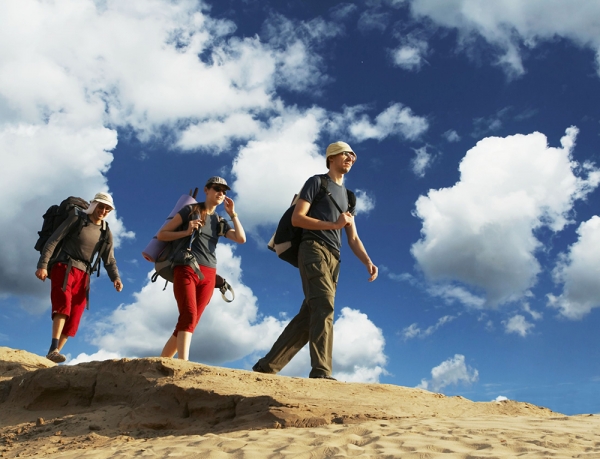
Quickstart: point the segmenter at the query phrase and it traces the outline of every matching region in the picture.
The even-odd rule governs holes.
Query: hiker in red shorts
[[[35,274],[42,281],[51,277],[52,330],[52,342],[46,358],[56,363],[64,362],[67,358],[60,353],[68,338],[75,336],[85,307],[88,301],[90,276],[94,255],[99,252],[107,272],[116,290],[120,292],[123,288],[114,256],[112,235],[104,219],[114,208],[112,197],[105,193],[97,193],[85,213],[72,212],[50,237],[42,250]],[[61,248],[56,252],[57,245],[63,240]]]

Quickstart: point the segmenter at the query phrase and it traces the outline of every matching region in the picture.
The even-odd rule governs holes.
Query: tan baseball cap
[[[92,202],[96,201],[104,204],[109,206],[113,209],[115,209],[115,206],[112,198],[111,195],[107,194],[108,193],[98,192],[94,197],[92,201]]]

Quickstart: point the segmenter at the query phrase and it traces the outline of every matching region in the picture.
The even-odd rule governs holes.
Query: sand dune
[[[380,384],[362,384],[272,376],[169,359],[129,359],[85,363],[74,366],[57,366],[43,358],[23,351],[0,347],[0,457],[91,458],[175,457],[196,458],[294,458],[347,457],[400,458],[466,458],[561,457],[600,458],[600,416],[565,416],[545,408],[513,401],[493,402],[473,402],[461,397],[448,397],[418,389]]]

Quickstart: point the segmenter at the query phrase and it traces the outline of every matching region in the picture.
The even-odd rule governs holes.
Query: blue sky
[[[345,184],[359,196],[358,231],[381,276],[370,284],[366,270],[345,246],[336,302],[334,376],[343,381],[377,382],[421,388],[482,402],[505,398],[539,404],[567,414],[600,412],[600,316],[600,218],[598,212],[600,173],[598,153],[600,85],[600,5],[586,1],[383,0],[350,3],[258,1],[239,2],[66,0],[60,2],[21,0],[0,5],[0,187],[3,203],[0,213],[0,345],[45,355],[50,341],[49,286],[33,276],[38,254],[33,249],[44,209],[71,194],[89,199],[98,191],[112,192],[117,209],[108,219],[118,244],[116,256],[125,287],[122,293],[114,292],[104,271],[92,284],[91,303],[78,334],[64,349],[71,364],[93,359],[158,356],[178,316],[172,292],[148,281],[153,268],[140,254],[181,195],[222,174],[232,186],[236,209],[250,237],[245,246],[219,245],[219,271],[234,287],[237,298],[229,305],[215,294],[191,342],[191,360],[246,370],[267,351],[288,320],[296,314],[302,299],[298,272],[265,248],[277,221],[307,177],[325,171],[324,150],[331,141],[346,140],[359,156]],[[310,360],[304,348],[282,374],[307,376]]]

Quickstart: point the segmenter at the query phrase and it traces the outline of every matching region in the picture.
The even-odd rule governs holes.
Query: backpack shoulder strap
[[[96,255],[96,260],[91,264],[91,268],[90,275],[97,271],[97,277],[101,276],[100,275],[100,261],[107,249],[108,245],[108,239],[109,229],[108,222],[102,220],[100,232],[101,232],[100,241],[100,247]]]
[[[327,181],[331,179],[329,177],[326,173],[319,176],[320,180],[320,185],[321,187],[319,193],[315,198],[313,202],[315,202],[325,196],[328,196],[336,208],[340,213],[344,212],[337,203],[330,192],[328,191],[327,186]]]
[[[320,188],[318,193],[315,197],[312,203],[316,202],[321,199],[328,194],[330,194],[328,191],[328,182],[329,178],[327,174],[320,174],[318,175],[320,182]]]
[[[353,214],[355,210],[356,206],[356,195],[350,190],[346,189],[348,202],[348,211]]]

